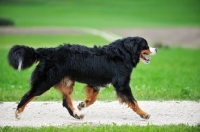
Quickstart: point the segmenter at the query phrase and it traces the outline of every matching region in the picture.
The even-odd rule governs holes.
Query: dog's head
[[[139,62],[139,60],[146,64],[149,64],[150,62],[151,57],[147,57],[150,56],[155,55],[157,51],[157,49],[155,48],[149,47],[147,42],[144,38],[138,37],[127,37],[129,38],[125,38],[125,40],[124,44],[126,49],[130,51],[130,52],[134,57],[132,61],[137,63],[137,59]]]
[[[141,49],[142,49],[140,53],[140,57],[139,55],[140,61],[141,61],[146,64],[149,64],[150,63],[151,56],[156,54],[157,53],[157,49],[155,48],[149,47],[146,40],[142,38],[141,45]],[[150,57],[148,57],[149,55]]]

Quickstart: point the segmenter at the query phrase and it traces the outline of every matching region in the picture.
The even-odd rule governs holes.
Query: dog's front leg
[[[120,102],[123,103],[127,104],[128,106],[129,107],[139,115],[140,115],[140,117],[144,119],[148,119],[150,118],[150,114],[148,114],[142,110],[139,106],[137,102],[134,98],[132,94],[131,89],[128,85],[122,85],[124,86],[128,86],[126,87],[120,87],[117,85],[114,86],[117,94],[117,96]]]
[[[79,110],[81,110],[91,105],[96,101],[99,91],[94,89],[94,88],[88,85],[85,87],[86,95],[86,100],[83,102],[79,103],[79,105],[77,106]]]

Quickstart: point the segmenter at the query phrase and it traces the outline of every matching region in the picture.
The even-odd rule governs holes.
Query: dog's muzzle
[[[157,53],[157,49],[155,48],[149,47],[149,49],[147,50],[142,50],[141,54],[140,55],[140,59],[143,63],[148,64],[150,63],[151,57],[151,56],[156,54]],[[148,56],[148,57],[147,58],[147,56]]]

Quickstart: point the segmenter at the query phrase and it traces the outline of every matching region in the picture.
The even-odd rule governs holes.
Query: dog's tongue
[[[147,58],[147,56],[143,54],[142,56],[144,60],[149,61],[150,61],[150,58]]]
[[[142,57],[144,60],[146,64],[150,63],[150,58],[149,58],[145,55],[143,53]]]

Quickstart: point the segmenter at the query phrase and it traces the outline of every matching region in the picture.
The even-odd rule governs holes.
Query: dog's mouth
[[[141,52],[140,59],[143,63],[148,64],[150,63],[151,57],[148,55],[150,54],[142,53]]]
[[[140,54],[140,59],[143,63],[148,64],[150,63],[151,57],[150,55],[155,55],[157,51],[155,48],[151,48],[150,46],[150,48],[146,50],[142,50]]]

